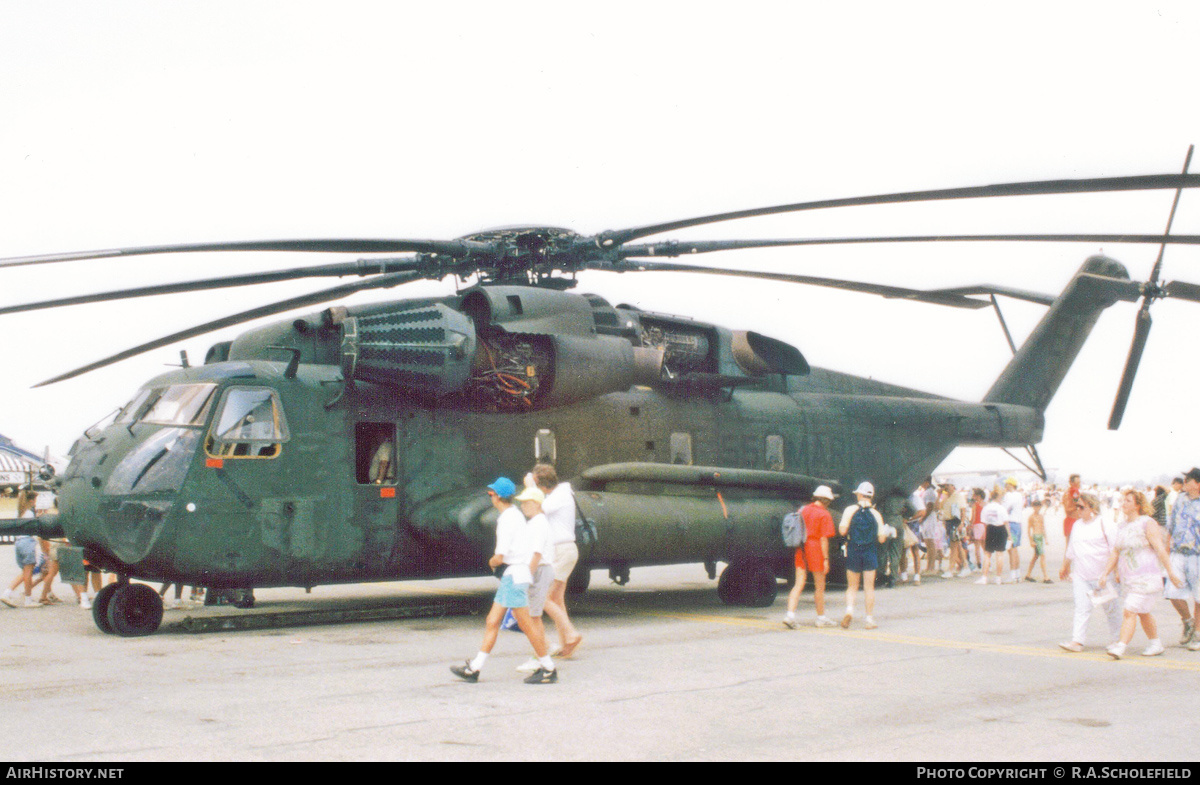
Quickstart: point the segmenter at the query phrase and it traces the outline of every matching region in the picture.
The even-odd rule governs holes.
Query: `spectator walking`
[[[566,587],[569,577],[576,567],[579,557],[579,551],[576,542],[576,508],[573,490],[570,484],[559,480],[554,466],[543,463],[535,465],[530,475],[534,485],[546,495],[541,508],[548,521],[554,548],[552,559],[554,578],[544,610],[554,623],[560,643],[551,654],[569,659],[582,641],[582,636],[571,621],[566,608]]]
[[[806,539],[795,551],[794,557],[795,573],[795,582],[788,596],[784,625],[791,629],[796,627],[795,612],[809,572],[813,574],[815,595],[816,627],[833,626],[833,622],[825,616],[825,583],[828,570],[828,554],[829,540],[834,534],[834,522],[828,508],[834,497],[830,486],[821,485],[814,491],[811,502],[799,511],[805,526]]]
[[[982,511],[986,501],[986,494],[981,488],[974,488],[971,495],[971,528],[976,570],[983,571],[984,560],[983,556],[986,539],[986,527],[982,519]]]
[[[994,583],[1002,584],[1003,556],[1007,548],[1008,532],[1005,507],[1001,504],[1002,492],[999,488],[994,488],[989,501],[982,509],[980,515],[985,527],[985,542],[983,575],[975,583],[983,586],[989,583],[989,575],[994,561],[996,573]]]
[[[1019,550],[1022,540],[1022,532],[1024,524],[1024,511],[1025,505],[1024,494],[1020,491],[1017,479],[1010,477],[1005,481],[1006,491],[1002,504],[1005,506],[1009,532],[1008,545],[1008,556],[1010,571],[1009,578],[1010,582],[1018,582],[1020,578],[1019,571],[1020,561]]]
[[[1077,498],[1077,510],[1080,517],[1075,522],[1060,575],[1061,580],[1072,579],[1075,608],[1072,637],[1069,642],[1060,643],[1060,647],[1069,652],[1082,652],[1085,643],[1088,623],[1094,606],[1091,599],[1099,586],[1099,581],[1114,545],[1117,532],[1114,524],[1109,523],[1099,514],[1100,504],[1096,496],[1082,491]],[[1119,640],[1122,613],[1119,603],[1114,599],[1102,604],[1113,640]]]
[[[41,607],[39,601],[33,598],[32,591],[36,583],[33,577],[38,560],[39,545],[36,537],[31,535],[22,535],[15,538],[14,549],[18,568],[22,571],[6,591],[0,597],[0,601],[12,608],[18,608],[20,597],[15,591],[19,586],[24,585],[24,594],[23,605],[27,608]],[[21,519],[32,519],[36,517],[35,510],[37,492],[23,488],[18,493],[18,504],[17,517]]]
[[[1116,570],[1125,593],[1122,623],[1119,640],[1107,648],[1109,655],[1115,659],[1120,659],[1132,638],[1139,619],[1150,645],[1141,653],[1146,656],[1161,655],[1165,649],[1158,635],[1157,626],[1151,611],[1155,601],[1163,591],[1164,569],[1175,587],[1183,586],[1183,580],[1171,565],[1161,528],[1151,516],[1153,506],[1140,491],[1130,490],[1122,496],[1122,510],[1126,523],[1118,529],[1114,545],[1098,584],[1100,590],[1104,589],[1109,575]]]
[[[1200,650],[1200,640],[1196,640],[1196,628],[1200,621],[1200,468],[1193,467],[1182,479],[1181,489],[1170,512],[1167,530],[1171,564],[1184,581],[1183,587],[1170,586],[1166,587],[1165,595],[1180,616],[1183,623],[1183,634],[1179,642],[1193,651]],[[1188,605],[1189,599],[1193,603],[1190,613]]]
[[[1045,530],[1044,517],[1042,513],[1043,504],[1041,500],[1035,499],[1032,503],[1032,510],[1028,519],[1028,532],[1033,555],[1030,561],[1028,570],[1024,579],[1029,582],[1036,582],[1032,575],[1036,565],[1040,564],[1044,583],[1052,583],[1047,574],[1045,554]]]
[[[1069,478],[1069,486],[1061,495],[1061,502],[1064,513],[1063,529],[1064,541],[1069,542],[1072,528],[1079,515],[1078,501],[1081,491],[1079,474],[1071,474]]]
[[[921,554],[928,549],[924,540],[924,523],[933,514],[936,495],[932,487],[932,477],[926,477],[910,497],[910,503],[913,509],[912,515],[906,522],[917,541],[910,546],[912,561],[913,583],[919,586],[922,572],[921,559]],[[906,577],[902,573],[902,580]]]
[[[552,563],[554,549],[549,522],[542,509],[545,496],[541,489],[535,485],[526,487],[514,500],[518,505],[526,522],[523,534],[528,540],[528,547],[537,558],[536,569],[531,568],[533,579],[528,592],[529,602],[528,611],[535,638],[545,638],[545,630],[543,622],[543,610],[549,606],[548,598],[554,578],[554,570]],[[535,656],[516,668],[518,672],[535,673],[543,666]]]
[[[877,543],[885,542],[887,535],[882,517],[872,504],[875,488],[868,482],[862,482],[856,490],[857,504],[847,507],[843,514],[838,533],[846,538],[846,572],[847,578],[846,611],[841,622],[842,628],[848,628],[853,619],[855,600],[860,578],[863,582],[866,610],[865,625],[868,630],[878,626],[873,617],[874,601],[874,580],[877,567]]]

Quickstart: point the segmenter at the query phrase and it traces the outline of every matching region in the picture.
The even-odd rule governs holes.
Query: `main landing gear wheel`
[[[109,588],[116,588],[107,604],[107,619],[112,632],[123,637],[145,636],[154,633],[160,625],[163,617],[163,603],[157,592],[145,584],[121,583]]]
[[[754,607],[768,607],[775,601],[778,591],[775,572],[769,563],[755,561],[751,562],[734,563],[727,566],[720,576],[717,589],[719,598],[726,604]]]
[[[114,630],[108,620],[108,608],[113,594],[120,585],[114,583],[103,586],[96,595],[93,601],[92,610],[93,619],[98,629],[107,634],[114,634]]]

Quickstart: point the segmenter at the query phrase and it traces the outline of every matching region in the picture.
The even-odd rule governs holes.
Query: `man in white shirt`
[[[505,611],[511,609],[519,627],[529,639],[543,669],[526,679],[526,683],[555,683],[557,676],[553,663],[548,654],[544,634],[539,636],[530,618],[528,590],[533,581],[532,574],[540,562],[540,556],[534,552],[532,539],[525,534],[526,520],[513,503],[516,492],[516,485],[507,477],[500,477],[486,488],[493,506],[500,514],[497,521],[495,554],[488,560],[488,566],[494,569],[506,565],[491,609],[487,617],[484,639],[477,656],[461,666],[452,666],[451,671],[457,676],[469,682],[477,682],[482,668],[495,644]]]
[[[1024,495],[1019,489],[1017,481],[1014,477],[1009,477],[1005,483],[1007,489],[1002,503],[1006,510],[1009,531],[1008,550],[1010,569],[1009,583],[1017,583],[1020,579],[1019,569],[1020,563],[1019,548],[1021,544],[1025,509]]]

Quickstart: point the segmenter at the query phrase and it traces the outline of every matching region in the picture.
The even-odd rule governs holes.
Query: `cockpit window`
[[[161,389],[144,389],[138,391],[134,398],[121,410],[116,420],[117,424],[125,424],[135,422],[146,410],[161,393]]]
[[[143,422],[166,425],[197,425],[202,424],[206,416],[216,385],[211,383],[173,385],[163,390],[141,419]]]
[[[140,390],[130,402],[122,409],[115,422],[120,425],[141,422],[163,425],[202,425],[207,416],[216,386],[210,383],[172,385],[164,388],[149,388]]]
[[[276,392],[269,388],[234,387],[227,390],[221,401],[219,410],[210,432],[207,446],[210,454],[219,457],[248,457],[269,458],[278,455],[281,444],[290,438],[285,417]]]

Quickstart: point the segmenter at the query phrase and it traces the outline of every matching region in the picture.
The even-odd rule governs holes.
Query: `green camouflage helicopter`
[[[93,603],[94,620],[102,631],[130,637],[155,632],[164,610],[157,593],[134,578],[227,590],[486,575],[496,516],[482,488],[499,474],[520,479],[536,460],[553,462],[576,491],[582,562],[572,589],[584,590],[591,568],[605,568],[621,584],[633,566],[704,562],[712,579],[723,561],[717,592],[726,603],[768,606],[792,567],[779,535],[779,520],[822,483],[841,491],[866,478],[882,493],[914,486],[960,444],[1027,448],[1035,463],[1047,406],[1101,312],[1116,301],[1143,298],[1133,345],[1110,427],[1119,423],[1149,326],[1149,303],[1167,296],[1200,302],[1200,286],[1158,280],[1162,254],[1148,283],[1134,282],[1120,263],[1100,255],[1087,259],[1059,297],[990,286],[925,291],[834,279],[656,261],[672,257],[753,248],[826,244],[996,240],[1197,244],[1200,236],[1164,235],[999,235],[636,242],[652,235],[734,219],[839,207],[988,197],[1164,189],[1200,187],[1185,165],[1184,174],[1028,182],[809,202],[714,215],[586,236],[550,226],[502,228],[451,240],[316,240],[162,246],[3,259],[0,267],[197,251],[277,251],[407,255],[94,294],[0,308],[0,314],[108,300],[322,276],[361,276],[361,280],[227,317],[135,347],[42,383],[48,384],[216,329],[341,299],[353,293],[453,275],[478,282],[452,296],[339,306],[248,331],[209,350],[203,365],[182,367],[150,379],[110,423],[92,427],[76,442],[58,490],[60,513],[2,529],[68,537],[90,565],[119,575]],[[954,400],[808,365],[800,351],[775,338],[572,293],[577,273],[590,270],[629,271],[678,270],[826,286],[959,308],[996,307],[996,294],[1046,304],[1049,310],[980,403]]]

